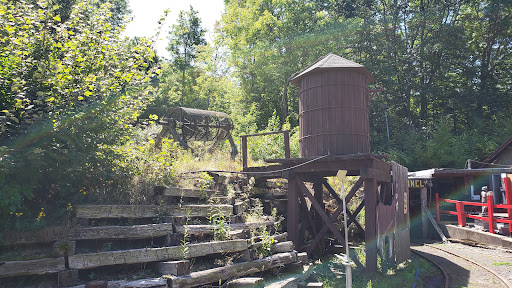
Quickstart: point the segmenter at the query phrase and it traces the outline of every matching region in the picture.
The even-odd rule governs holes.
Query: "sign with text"
[[[431,186],[431,183],[429,179],[410,179],[409,178],[408,183],[409,188],[420,188],[427,187]]]

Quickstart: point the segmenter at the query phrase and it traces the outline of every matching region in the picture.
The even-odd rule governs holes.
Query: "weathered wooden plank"
[[[409,201],[408,172],[407,168],[400,165],[394,162],[391,163],[393,178],[393,191],[398,197],[398,206],[395,215],[395,245],[393,246],[396,263],[400,263],[403,262],[410,258],[410,236],[409,229],[410,225],[409,212]]]
[[[388,171],[388,173],[371,168],[362,168],[360,171],[361,177],[367,179],[375,179],[379,182],[384,182],[388,183],[391,182],[391,176]]]
[[[176,233],[184,233],[186,229],[188,235],[203,234],[212,234],[215,229],[215,225],[185,225],[181,226],[176,226]],[[229,225],[230,231],[239,230],[247,230],[259,228],[263,226],[269,226],[274,225],[274,221],[265,221],[261,222],[256,222],[234,223]]]
[[[39,230],[34,231],[12,232],[6,233],[3,235],[3,241],[0,246],[21,245],[25,244],[44,243],[50,243],[57,240],[61,239],[65,239],[68,233],[68,228],[63,226],[56,226],[54,227],[50,227]]]
[[[244,186],[243,188],[244,192],[248,192],[252,196],[261,196],[271,194],[275,196],[285,196],[287,195],[287,191],[286,189],[276,188],[256,187]]]
[[[374,179],[364,179],[364,190],[365,222],[365,241],[366,263],[366,271],[370,273],[377,273],[377,249],[376,234],[377,228],[376,222],[377,190],[377,181]]]
[[[163,193],[164,196],[173,197],[183,197],[198,198],[205,199],[217,194],[220,195],[221,193],[214,190],[206,189],[192,189],[188,188],[170,187],[166,187]]]
[[[299,195],[300,192],[295,175],[291,175],[288,181],[287,210],[287,217],[286,215],[287,223],[287,228],[289,240],[293,241],[296,246],[298,246],[300,237],[299,232],[299,214],[300,210]]]
[[[82,205],[75,208],[77,218],[99,219],[102,218],[152,218],[160,216],[179,216],[202,217],[208,216],[212,211],[216,213],[218,212],[222,213],[226,216],[232,215],[233,210],[233,206],[224,204],[216,205],[205,205],[189,204],[187,205],[107,205]]]
[[[288,252],[290,252],[294,250],[294,245],[292,241],[287,241],[285,242],[277,243],[272,245],[270,248],[270,252],[273,254]]]
[[[217,268],[191,273],[189,275],[181,276],[170,276],[166,275],[162,278],[167,278],[169,287],[174,288],[178,287],[183,288],[192,287],[211,283],[215,283],[235,277],[239,277],[256,273],[276,267],[282,266],[296,261],[297,256],[297,252],[289,252],[285,253],[280,253],[261,259],[250,262],[245,262]]]
[[[254,237],[249,240],[252,244],[250,246],[251,249],[255,249],[260,246],[262,245],[262,243],[256,241],[261,241],[263,237],[261,236],[258,236]],[[287,239],[288,235],[288,233],[287,232],[283,232],[285,233],[272,235],[273,238],[274,236],[274,241],[277,242],[282,242],[282,241]]]
[[[249,288],[262,287],[264,279],[259,277],[249,277],[247,278],[240,278],[232,280],[227,283],[227,288]]]
[[[58,258],[49,258],[33,260],[25,261],[5,261],[0,267],[0,278],[5,277],[17,276],[28,275],[40,275],[53,273],[57,273],[61,271],[65,270],[64,261],[64,257]]]
[[[135,226],[104,226],[96,227],[76,228],[70,234],[69,238],[73,240],[109,239],[140,239],[164,236],[173,232],[173,223],[162,223],[160,224],[134,225]]]
[[[178,260],[183,258],[182,246],[172,246],[172,247],[138,249],[131,250],[75,255],[69,257],[69,262],[70,268],[79,270],[111,265],[143,263],[172,260]],[[56,273],[64,270],[64,259],[62,258],[51,258],[27,261],[7,261],[0,265],[0,278],[5,277],[28,275],[39,275],[51,273]],[[248,249],[249,245],[247,240],[232,240],[230,241],[222,241],[194,244],[187,245],[187,249],[186,258],[193,258],[212,254],[223,253],[238,252]]]
[[[120,251],[78,255],[70,257],[70,267],[73,269],[88,269],[108,265],[141,263],[171,260],[177,260],[183,258],[182,246],[173,246],[171,247],[139,249]],[[188,249],[186,254],[186,258],[193,258],[213,254],[235,252],[246,250],[249,246],[247,240],[233,240],[229,241],[220,241],[205,243],[191,244],[187,245]]]
[[[155,278],[151,279],[144,279],[133,281],[132,281],[122,284],[120,288],[166,288],[168,287],[165,279],[161,278]]]

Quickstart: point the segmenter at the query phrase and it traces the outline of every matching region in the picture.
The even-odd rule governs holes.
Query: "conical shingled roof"
[[[305,75],[310,73],[316,70],[331,69],[355,70],[365,74],[369,77],[370,82],[375,80],[374,76],[371,73],[367,68],[362,65],[341,57],[334,54],[330,53],[324,56],[308,67],[307,67],[301,71],[294,74],[289,79],[291,83],[297,86],[299,85],[300,81]]]

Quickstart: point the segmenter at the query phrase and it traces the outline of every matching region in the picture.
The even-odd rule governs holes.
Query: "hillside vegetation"
[[[466,159],[482,160],[512,135],[512,122],[509,116],[512,103],[512,2],[493,0],[392,1],[226,0],[224,13],[214,32],[214,39],[207,43],[201,21],[193,7],[180,13],[176,25],[171,25],[167,58],[159,58],[153,49],[154,41],[159,37],[130,39],[121,37],[129,11],[126,0],[0,0],[0,230],[29,229],[64,220],[77,203],[143,203],[154,185],[170,185],[180,181],[180,172],[198,166],[195,156],[180,150],[172,140],[165,141],[161,150],[154,149],[150,135],[159,131],[158,120],[171,106],[182,106],[227,112],[235,123],[234,138],[245,133],[290,129],[294,156],[298,153],[298,109],[297,88],[286,81],[290,76],[329,52],[365,65],[378,80],[371,87],[385,90],[373,95],[370,108],[372,152],[386,154],[412,171],[434,167],[463,167]],[[249,150],[254,160],[284,156],[279,139],[269,136],[251,142]],[[238,164],[225,162],[225,169],[236,169]],[[386,133],[385,106],[389,124],[389,141]],[[161,27],[166,25],[166,11],[162,11]]]

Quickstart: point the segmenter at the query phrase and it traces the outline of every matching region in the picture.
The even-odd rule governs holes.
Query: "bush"
[[[51,1],[42,0],[32,5],[22,1],[0,1],[0,21],[7,24],[0,27],[0,40],[3,44],[0,48],[0,106],[0,217],[4,220],[0,224],[0,231],[13,228],[26,229],[38,227],[43,222],[61,222],[76,203],[109,199],[115,194],[119,195],[136,171],[140,155],[127,153],[121,148],[131,144],[127,141],[139,130],[133,126],[137,117],[151,99],[151,87],[147,86],[154,73],[152,69],[154,54],[151,48],[152,43],[144,39],[136,43],[120,37],[122,26],[114,27],[111,23],[111,5],[107,3],[98,6],[97,1],[87,0],[77,1],[66,19],[57,14],[60,8]],[[150,158],[157,154],[144,148]]]
[[[248,138],[248,153],[253,161],[258,161],[268,159],[285,158],[283,134],[276,134],[274,135],[269,135],[252,137]],[[274,132],[282,130],[290,130],[290,153],[292,158],[299,156],[299,144],[298,140],[299,136],[298,126],[291,130],[289,122],[287,122],[281,127],[277,114],[274,112],[273,116],[269,119],[268,124],[266,129],[257,133]]]

